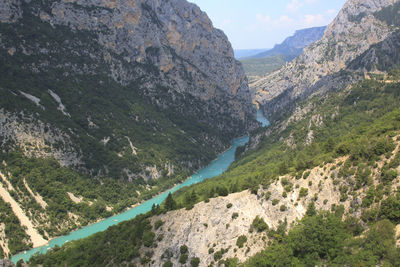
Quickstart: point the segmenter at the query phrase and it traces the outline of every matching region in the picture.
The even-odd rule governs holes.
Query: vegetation
[[[1,94],[0,105],[2,113],[13,114],[12,123],[31,126],[46,136],[54,136],[53,143],[45,142],[44,148],[37,148],[41,154],[49,155],[76,152],[77,161],[69,168],[62,167],[53,159],[30,159],[18,150],[18,145],[6,138],[2,142],[0,159],[5,162],[12,173],[12,183],[17,189],[16,198],[27,213],[41,225],[39,231],[53,236],[60,235],[99,219],[121,211],[135,203],[149,198],[186,179],[189,175],[215,158],[217,154],[227,148],[232,138],[244,132],[244,123],[233,121],[225,100],[213,106],[187,93],[180,93],[157,83],[160,73],[150,62],[127,64],[123,54],[117,55],[98,44],[97,34],[103,34],[104,29],[94,32],[47,23],[39,18],[37,10],[51,10],[51,1],[21,2],[23,16],[16,24],[0,23],[0,30],[3,42],[0,51]],[[38,192],[49,206],[45,210],[32,200],[27,198],[28,194],[21,178],[25,179],[34,192]],[[65,106],[67,114],[61,113],[56,99],[50,94],[49,90],[58,95]],[[66,196],[67,191],[84,198],[83,203],[74,203]],[[27,99],[21,92],[40,98],[40,106]],[[145,168],[157,166],[158,179],[151,179],[151,172]],[[230,122],[232,127],[221,128],[213,126],[218,122]],[[74,8],[84,9],[88,12],[102,12],[107,10],[89,10],[84,6],[74,4]],[[150,81],[155,85],[152,93],[142,87]],[[126,72],[115,71],[110,65],[123,67]],[[123,81],[124,75],[138,78],[129,82]],[[7,52],[10,47],[17,47],[17,52],[12,55]],[[76,221],[68,217],[68,211],[78,216]],[[114,61],[109,64],[105,55],[110,55]],[[34,156],[37,151],[33,147],[31,152]]]
[[[4,225],[4,232],[8,240],[8,247],[12,255],[16,253],[16,252],[26,250],[32,247],[29,236],[26,234],[24,229],[21,225],[19,220],[12,211],[11,206],[0,198],[0,219],[1,217],[0,223]],[[0,246],[0,256],[5,257],[3,250],[2,250]]]
[[[236,244],[239,248],[243,248],[244,245],[247,241],[247,237],[244,235],[242,235],[238,237]]]
[[[379,264],[383,266],[398,266],[400,263],[400,249],[395,246],[394,224],[387,220],[379,221],[371,226],[365,237],[353,237],[355,233],[346,227],[346,223],[336,216],[330,213],[323,212],[312,216],[306,216],[281,240],[276,240],[264,251],[251,258],[244,266],[318,266],[322,265],[335,266],[375,266]]]
[[[285,58],[285,56],[281,55],[277,56],[275,56],[263,58],[249,58],[239,59],[242,64],[245,71],[245,72],[250,79],[253,77],[258,77],[263,76],[276,70],[283,66],[290,58]]]
[[[173,265],[171,261],[169,260],[165,262],[162,266],[163,267],[172,267]]]
[[[378,19],[382,21],[387,23],[388,25],[395,26],[399,26],[400,24],[400,17],[399,13],[400,9],[400,3],[396,3],[390,6],[384,8],[379,11],[374,13],[374,16]]]
[[[192,258],[190,262],[191,266],[192,267],[198,267],[200,263],[200,259],[197,257],[193,257],[195,258]]]
[[[187,191],[196,190],[198,201],[218,196],[220,192],[215,188],[225,188],[230,193],[256,188],[261,184],[265,189],[281,175],[289,174],[295,177],[308,176],[308,169],[330,162],[341,156],[350,156],[349,161],[338,171],[341,177],[356,175],[356,182],[359,187],[365,186],[370,179],[369,170],[371,165],[383,155],[392,151],[394,147],[392,137],[400,128],[400,109],[398,105],[400,99],[399,84],[395,83],[386,84],[378,80],[367,80],[355,85],[345,92],[333,92],[325,96],[316,96],[300,104],[301,107],[314,107],[311,111],[300,120],[290,124],[283,132],[272,132],[269,138],[263,138],[261,143],[257,148],[242,155],[231,165],[227,172],[217,177],[183,189],[174,194],[177,203],[182,202],[182,195]],[[394,177],[393,167],[386,166],[393,171],[383,171],[382,179],[389,182]],[[313,130],[313,142],[308,146],[305,141],[309,130]],[[323,119],[323,125],[315,125],[311,120],[317,116]],[[290,135],[297,147],[289,146],[284,142]],[[390,72],[397,76],[388,77],[389,80],[398,80],[400,76],[394,72]],[[302,196],[306,195],[306,189],[302,189]],[[311,129],[307,128],[310,123]]]
[[[33,264],[43,264],[43,266],[61,266],[65,265],[72,266],[101,266],[108,265],[105,263],[113,262],[113,264],[120,265],[125,262],[129,262],[135,258],[145,259],[145,255],[141,254],[140,249],[143,245],[148,247],[152,246],[154,235],[151,231],[152,227],[148,219],[149,215],[140,215],[131,221],[123,222],[117,225],[111,227],[104,232],[101,232],[82,240],[74,241],[68,243],[61,248],[57,247],[45,255],[38,255],[32,258],[30,262]]]
[[[169,196],[163,206],[153,209],[153,215],[176,208],[185,207],[185,197],[196,191],[196,202],[241,190],[259,188],[259,184],[266,188],[281,175],[287,174],[301,178],[310,168],[330,162],[341,156],[348,156],[347,160],[342,162],[332,169],[336,172],[331,178],[342,193],[351,194],[363,187],[367,193],[363,201],[362,224],[350,214],[346,214],[346,219],[342,221],[345,209],[342,205],[332,206],[332,213],[318,213],[313,203],[309,206],[306,217],[295,226],[286,234],[287,222],[283,221],[276,229],[268,229],[266,222],[259,217],[254,218],[252,229],[258,232],[266,231],[270,239],[274,240],[269,248],[247,262],[248,266],[276,266],[272,263],[280,262],[284,266],[312,266],[326,264],[335,266],[352,265],[356,262],[361,262],[366,266],[371,266],[381,262],[394,266],[398,265],[398,249],[394,248],[393,224],[398,224],[400,220],[399,208],[400,202],[400,193],[391,190],[391,184],[394,177],[393,172],[400,164],[399,155],[391,155],[394,148],[393,137],[399,133],[400,127],[400,89],[398,83],[385,84],[380,81],[369,80],[356,85],[344,92],[332,93],[328,96],[316,97],[302,104],[313,106],[312,112],[297,122],[290,124],[279,136],[272,133],[268,139],[264,138],[259,148],[242,155],[225,174],[179,191]],[[39,263],[56,258],[61,262],[65,262],[69,255],[74,255],[74,250],[67,246],[58,251],[34,258],[32,262]],[[304,144],[310,122],[314,135],[313,142],[308,145]],[[211,247],[209,253],[213,254],[216,262],[220,261],[227,250],[214,251]],[[381,168],[375,166],[375,162],[392,156],[393,160],[389,161]],[[312,117],[317,115],[323,118],[323,124],[318,126],[312,123]],[[297,147],[290,147],[284,141],[290,134],[294,139]],[[381,181],[380,185],[373,187],[372,179],[372,169],[379,174],[373,178]],[[106,248],[99,248],[96,252],[107,256]],[[288,181],[282,181],[283,186],[293,188]],[[366,231],[360,225],[367,225],[370,230]],[[105,262],[110,262],[114,256],[109,256]],[[116,241],[114,250],[120,246]],[[345,180],[348,188],[342,187]],[[81,240],[83,245],[90,241]],[[108,235],[107,231],[98,235]]]
[[[255,230],[260,233],[261,232],[268,230],[268,226],[264,220],[265,219],[258,217],[260,216],[256,216],[256,217],[253,221],[250,229],[251,231]]]

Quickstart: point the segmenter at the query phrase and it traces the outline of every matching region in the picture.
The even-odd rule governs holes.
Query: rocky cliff
[[[182,0],[159,1],[155,0],[90,0],[30,1],[8,0],[0,2],[1,95],[1,143],[3,151],[22,150],[26,155],[55,157],[60,163],[93,173],[144,179],[164,177],[175,166],[175,170],[195,169],[203,165],[229,144],[229,139],[244,133],[253,122],[253,112],[246,78],[240,64],[235,60],[231,46],[223,32],[214,28],[207,15],[195,5]],[[155,169],[151,174],[145,169]]]
[[[294,33],[294,35],[287,38],[280,44],[275,45],[273,49],[260,53],[251,58],[261,58],[275,56],[279,55],[283,55],[287,58],[293,59],[295,57],[301,54],[304,48],[316,41],[322,38],[326,29],[326,25],[322,27],[316,27],[299,30]]]
[[[258,89],[253,99],[263,105],[266,112],[270,115],[281,112],[295,100],[303,98],[316,91],[328,91],[334,89],[342,89],[348,84],[363,78],[360,74],[365,69],[359,65],[355,70],[348,67],[373,45],[383,42],[397,30],[399,25],[386,19],[392,15],[386,14],[389,10],[398,9],[398,2],[394,0],[368,1],[349,0],[343,7],[339,14],[327,28],[322,39],[305,48],[303,54],[279,70],[262,78],[252,86]],[[352,72],[344,74],[343,70]]]

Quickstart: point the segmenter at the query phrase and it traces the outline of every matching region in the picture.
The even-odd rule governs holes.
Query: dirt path
[[[21,207],[19,205],[11,196],[8,191],[4,188],[2,184],[0,182],[0,195],[2,199],[6,202],[10,204],[13,211],[20,221],[21,225],[26,227],[26,232],[28,236],[30,236],[32,242],[34,247],[45,245],[47,242],[38,232],[34,227],[32,223],[23,211]]]

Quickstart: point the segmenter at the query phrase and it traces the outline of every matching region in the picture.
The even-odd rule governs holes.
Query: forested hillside
[[[224,34],[213,27],[208,17],[196,6],[186,1],[122,1],[83,1],[79,0],[35,1],[4,0],[0,4],[0,165],[1,198],[6,202],[2,210],[7,218],[6,226],[0,225],[1,247],[10,255],[29,247],[43,245],[47,240],[119,212],[182,181],[195,171],[211,162],[218,154],[228,148],[233,139],[244,134],[256,125],[246,78],[240,63],[234,59],[232,47]],[[26,236],[20,233],[26,220]],[[10,227],[15,227],[15,232],[10,231]]]
[[[339,198],[339,202],[331,207],[321,207],[335,213],[318,212],[310,203],[306,217],[295,226],[286,237],[285,230],[288,225],[267,230],[267,235],[271,245],[266,251],[249,260],[244,266],[264,266],[268,263],[286,267],[288,263],[308,266],[327,262],[331,265],[350,264],[361,261],[370,266],[383,262],[389,266],[398,266],[399,250],[395,246],[394,226],[400,223],[400,178],[398,173],[400,164],[399,144],[400,138],[400,78],[399,71],[393,70],[386,76],[382,75],[355,85],[343,91],[315,97],[302,103],[298,112],[273,128],[264,129],[252,134],[252,140],[259,142],[256,150],[250,150],[241,155],[239,160],[232,165],[229,171],[218,177],[181,190],[175,194],[160,208],[155,208],[152,214],[180,208],[193,209],[193,204],[247,189],[275,205],[268,193],[268,188],[279,179],[284,186],[284,193],[277,199],[278,203],[296,191],[299,196],[298,202],[307,195],[310,189],[296,187],[297,183],[310,176],[310,170],[314,168],[326,169],[325,165],[335,163],[329,168],[330,176],[320,176],[321,181],[331,179]],[[79,255],[79,250],[104,255],[99,261],[103,264],[114,262],[144,262],[151,259],[151,247],[158,243],[157,238],[163,238],[149,233],[151,244],[138,237],[131,237],[139,242],[134,255],[125,255],[108,251],[112,248],[119,252],[127,247],[122,236],[107,244],[97,241],[105,238],[115,231],[131,231],[138,223],[133,221],[126,224],[117,226],[88,240],[77,241],[63,248],[32,260],[36,263],[66,262],[73,264],[72,255]],[[309,196],[312,204],[318,198],[318,194]],[[228,260],[223,257],[213,256],[217,262]],[[87,258],[84,263],[88,264],[91,259]],[[281,205],[281,211],[287,208]],[[265,230],[260,230],[260,237]],[[313,235],[304,234],[312,231]],[[282,254],[287,255],[283,261]],[[232,264],[238,260],[231,259]],[[231,226],[236,224],[233,219]]]
[[[46,254],[33,256],[27,264],[34,266],[281,266],[400,266],[400,70],[398,2],[393,0],[348,0],[321,40],[308,47],[300,57],[260,81],[255,101],[269,116],[270,126],[255,128],[251,118],[251,108],[243,102],[249,94],[242,86],[236,93],[205,90],[197,93],[180,91],[170,94],[172,89],[162,86],[155,94],[151,89],[142,95],[139,89],[125,91],[114,79],[92,76],[95,86],[90,82],[94,92],[101,92],[96,100],[102,102],[109,86],[115,89],[117,102],[111,101],[106,121],[89,119],[101,128],[90,129],[87,116],[71,125],[72,129],[86,129],[79,136],[80,143],[90,139],[103,140],[99,147],[112,154],[108,165],[93,181],[93,171],[80,172],[80,168],[63,167],[58,159],[26,157],[27,147],[2,152],[1,190],[17,201],[43,236],[47,238],[86,224],[98,218],[108,216],[181,181],[187,173],[200,166],[218,151],[235,135],[249,130],[250,142],[236,150],[236,161],[221,175],[181,189],[169,195],[161,205],[153,205],[151,211],[92,235],[48,250]],[[152,168],[154,161],[175,152],[180,154],[170,156],[177,162],[188,159],[187,166],[162,162],[162,173],[157,179],[131,178],[128,170],[119,181],[111,176],[114,164],[122,171],[121,159],[127,164],[140,159],[150,177],[161,170]],[[7,247],[15,252],[30,246],[27,227],[20,226],[11,212],[14,206],[0,203],[0,212],[15,230],[0,224],[1,236],[10,235]],[[34,110],[44,118],[51,107],[46,97],[58,102],[61,114],[66,111],[55,96],[53,91],[42,92],[40,100],[32,94],[18,92],[17,87],[5,94],[18,104],[29,99]],[[129,122],[144,140],[150,132],[150,150],[137,149],[130,137],[118,131],[130,130]],[[135,114],[140,111],[150,128],[145,131],[124,112],[126,107]],[[126,149],[119,158],[115,135],[127,140]],[[142,11],[150,13],[149,20],[160,26],[163,17],[158,21],[147,5],[141,5]],[[186,46],[180,46],[176,35],[167,34],[167,38],[178,47],[177,51],[186,51]],[[162,57],[155,56],[156,50],[151,49],[145,53],[164,68]],[[163,138],[178,141],[190,132],[192,136],[176,146]],[[200,60],[200,70],[209,63],[211,69],[221,69],[210,61]],[[196,122],[190,123],[195,118],[186,109],[199,110]],[[205,122],[212,113],[222,115],[209,123]],[[121,124],[111,124],[113,116],[121,116]],[[78,104],[76,110],[67,111],[79,118],[81,112]],[[231,108],[236,111],[233,121],[228,119]],[[211,100],[205,96],[211,92],[217,94]],[[69,79],[60,79],[60,88]],[[7,75],[9,84],[17,83]],[[169,74],[177,78],[177,73],[178,69]],[[207,158],[190,161],[195,156]],[[96,77],[105,83],[98,86]],[[245,82],[242,75],[235,81]],[[103,133],[109,124],[111,132]],[[68,133],[62,124],[59,128]],[[227,60],[234,67],[235,62]],[[86,92],[83,88],[76,92]]]

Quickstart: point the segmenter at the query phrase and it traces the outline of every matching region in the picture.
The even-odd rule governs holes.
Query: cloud
[[[292,0],[287,4],[286,9],[289,12],[295,13],[296,12],[305,5],[315,4],[316,3],[320,1],[318,0]]]
[[[322,14],[318,14],[314,15],[309,14],[304,16],[303,21],[304,25],[308,27],[314,26],[318,26],[322,25],[326,23],[326,19],[325,18]]]
[[[303,6],[304,4],[298,0],[291,0],[287,5],[286,7],[287,11],[291,12],[295,12]]]
[[[256,16],[256,20],[261,23],[264,24],[269,24],[271,21],[271,17],[269,16],[264,16],[261,14],[257,14]]]
[[[260,26],[267,26],[265,25],[273,26],[277,28],[289,26],[295,22],[295,20],[287,15],[283,15],[276,19],[273,19],[269,16],[264,16],[261,14],[257,14],[256,17],[257,23],[262,25]]]
[[[338,14],[336,13],[338,12],[334,9],[330,9],[326,11],[326,14],[330,15],[330,16]]]
[[[320,25],[325,23],[325,19],[324,15],[320,14],[316,14],[318,15],[305,15],[304,18],[304,24],[307,26],[315,26]]]
[[[285,26],[288,25],[292,24],[295,20],[286,15],[282,15],[282,16],[275,20],[274,19],[274,24],[277,25]]]

